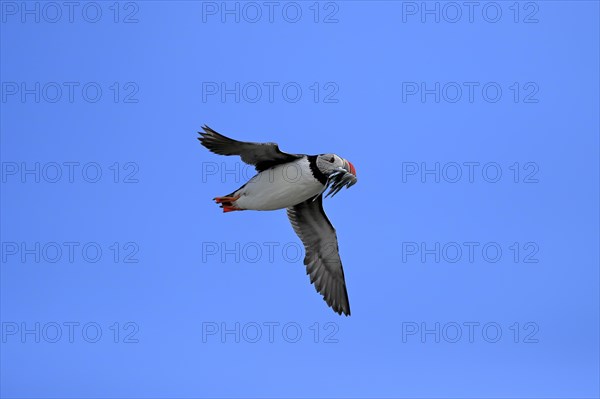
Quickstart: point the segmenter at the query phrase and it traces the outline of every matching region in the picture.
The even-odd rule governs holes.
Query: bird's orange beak
[[[357,175],[356,172],[356,170],[353,164],[349,161],[344,159],[345,163],[345,165],[344,169],[345,169],[350,173],[355,176]]]

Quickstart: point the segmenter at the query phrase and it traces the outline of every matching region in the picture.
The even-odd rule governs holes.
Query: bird
[[[224,213],[247,210],[265,211],[286,209],[288,218],[295,232],[304,245],[305,253],[304,264],[311,283],[333,311],[340,315],[351,316],[350,306],[335,228],[326,216],[323,206],[323,196],[328,187],[329,191],[324,197],[334,196],[344,187],[349,188],[357,182],[356,169],[351,162],[335,154],[330,153],[314,155],[283,153],[277,144],[272,142],[263,143],[238,141],[225,136],[204,124],[198,138],[202,145],[215,154],[229,156],[235,155],[240,156],[242,161],[255,167],[257,174],[232,193],[212,199],[222,208]]]

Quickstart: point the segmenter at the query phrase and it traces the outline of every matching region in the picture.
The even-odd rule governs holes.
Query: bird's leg
[[[223,210],[224,213],[233,211],[242,210],[233,204],[236,200],[240,198],[239,196],[233,197],[227,196],[223,196],[225,197],[218,197],[214,198],[215,202],[220,205]]]
[[[229,203],[231,203],[239,199],[239,196],[235,197],[231,197],[225,196],[223,197],[216,197],[212,199],[218,204]]]
[[[244,210],[239,208],[238,208],[234,206],[222,206],[223,212],[224,213],[235,211],[239,211]]]

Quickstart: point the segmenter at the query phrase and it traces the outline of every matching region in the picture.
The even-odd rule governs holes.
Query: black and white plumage
[[[290,154],[281,151],[276,143],[263,143],[241,142],[224,136],[205,125],[199,137],[201,144],[216,154],[225,155],[239,155],[244,162],[255,166],[258,174],[237,190],[226,196],[214,198],[225,212],[244,210],[271,210],[287,208],[287,213],[294,230],[304,244],[306,253],[304,261],[310,280],[329,306],[339,314],[350,315],[350,308],[341,260],[339,255],[336,231],[324,212],[323,205],[323,192],[330,188],[327,196],[333,196],[344,187],[350,187],[356,183],[356,170],[350,162],[334,154],[324,154],[311,156],[302,154]]]

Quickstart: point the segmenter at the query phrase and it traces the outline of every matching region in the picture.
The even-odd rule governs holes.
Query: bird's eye
[[[328,161],[331,163],[333,163],[335,161],[334,157],[330,157],[332,158]]]

